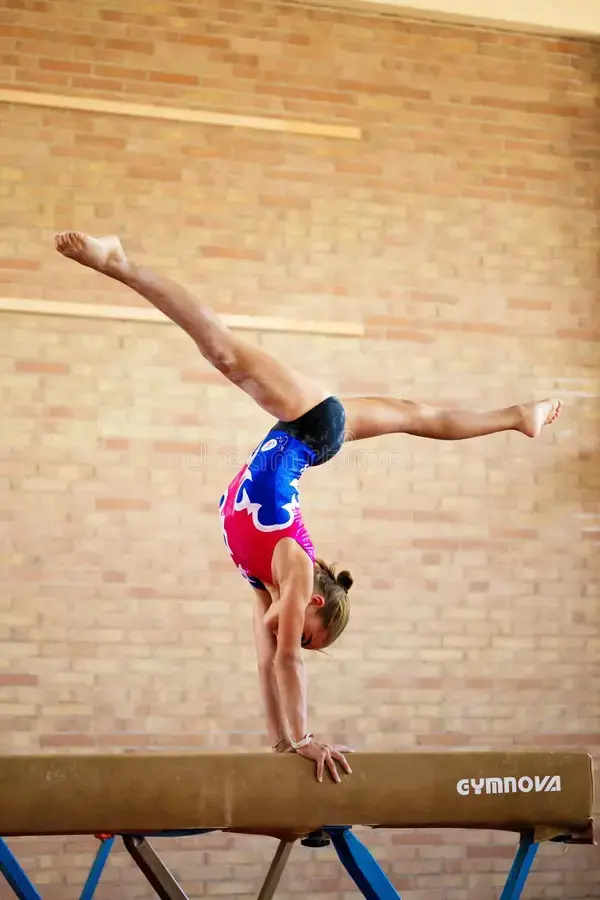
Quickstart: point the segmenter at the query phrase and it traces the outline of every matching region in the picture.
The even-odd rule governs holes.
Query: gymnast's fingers
[[[325,760],[331,776],[336,783],[340,783],[341,779],[336,767],[335,762],[330,752],[328,751],[325,756]]]
[[[322,753],[317,761],[317,779],[319,782],[323,782],[325,760],[326,756],[325,753]]]
[[[331,749],[330,754],[333,759],[338,761],[344,770],[347,774],[351,774],[352,771],[350,766],[342,752],[340,752],[341,748],[336,747]]]

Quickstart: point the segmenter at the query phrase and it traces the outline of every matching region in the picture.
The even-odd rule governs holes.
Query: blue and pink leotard
[[[225,544],[234,564],[252,586],[261,589],[272,583],[271,564],[276,545],[284,538],[293,538],[314,562],[314,547],[302,519],[299,498],[299,480],[306,469],[326,462],[338,453],[344,441],[345,414],[342,403],[335,397],[329,397],[300,417],[290,422],[278,421],[253,452],[247,462],[230,484],[221,498],[219,506]]]

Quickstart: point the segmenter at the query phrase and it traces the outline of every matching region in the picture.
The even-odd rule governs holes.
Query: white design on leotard
[[[252,482],[252,472],[247,469],[238,489],[241,494],[241,500],[234,500],[234,511],[246,511],[252,518],[253,524],[256,529],[266,533],[286,529],[293,523],[296,509],[299,509],[298,482],[298,478],[290,479],[289,485],[293,488],[295,492],[288,503],[282,505],[279,509],[285,510],[288,516],[287,520],[279,523],[265,524],[260,521],[260,512],[265,504],[251,500],[246,489],[242,488],[243,482]]]

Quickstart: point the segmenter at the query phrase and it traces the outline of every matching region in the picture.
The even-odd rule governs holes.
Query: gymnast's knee
[[[215,346],[207,347],[198,341],[195,341],[203,357],[217,370],[231,381],[242,380],[243,376],[239,362],[238,356],[233,347],[225,346]]]

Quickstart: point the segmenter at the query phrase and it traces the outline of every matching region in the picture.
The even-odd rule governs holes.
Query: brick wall
[[[137,256],[203,292],[220,311],[367,322],[368,339],[250,333],[249,339],[317,374],[338,392],[374,392],[481,407],[558,393],[567,403],[561,423],[536,443],[515,434],[444,446],[400,435],[345,451],[332,466],[305,475],[305,514],[321,555],[347,564],[355,574],[353,626],[327,658],[309,658],[311,725],[362,748],[561,746],[598,749],[600,731],[598,610],[600,509],[598,462],[598,214],[600,206],[600,86],[597,48],[590,44],[313,11],[265,2],[163,0],[143,13],[139,4],[6,0],[0,15],[0,77],[5,87],[360,125],[365,137],[355,142],[2,105],[0,295],[111,304],[137,302],[127,292],[57,258],[50,245],[53,231],[74,226],[97,233],[117,230]],[[254,668],[250,597],[224,553],[214,506],[234,467],[268,427],[267,416],[209,371],[187,338],[169,326],[2,313],[2,525],[6,587],[0,601],[0,748],[3,752],[260,747],[264,740]],[[491,900],[508,866],[513,840],[485,833],[375,834],[366,837],[407,900]],[[266,868],[271,841],[210,835],[198,843],[173,844],[168,857],[192,896],[254,896]],[[89,839],[13,841],[50,900],[75,898],[92,850]],[[598,897],[598,852],[546,846],[538,859],[527,900]],[[352,886],[329,851],[296,850],[279,896],[354,897]],[[123,852],[112,861],[100,898],[149,899],[151,892]]]

